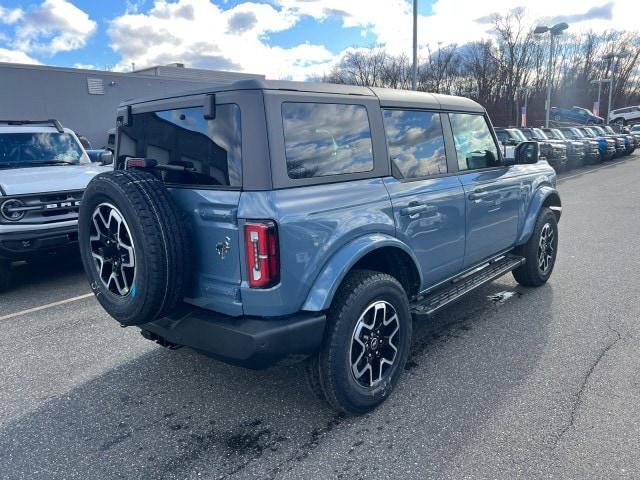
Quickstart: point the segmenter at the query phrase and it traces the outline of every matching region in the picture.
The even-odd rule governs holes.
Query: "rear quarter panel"
[[[244,248],[241,257],[243,277],[241,288],[242,301],[245,315],[274,316],[292,314],[301,309],[314,282],[328,262],[348,243],[367,234],[381,234],[396,235],[390,199],[382,179],[377,178],[340,183],[277,190],[266,192],[242,192],[238,213],[240,227],[248,219],[272,219],[277,221],[280,253],[281,283],[272,288],[263,290],[249,288],[246,281],[246,266]]]

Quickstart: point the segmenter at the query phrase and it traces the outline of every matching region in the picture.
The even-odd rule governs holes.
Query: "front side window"
[[[447,165],[444,140],[440,114],[431,112],[392,110],[384,110],[383,115],[385,129],[391,161],[401,178],[406,179],[430,176],[447,173]]]
[[[128,157],[138,157],[154,159],[161,165],[184,167],[184,170],[170,170],[161,172],[166,183],[179,184],[230,187],[240,187],[242,183],[240,108],[234,104],[224,104],[216,106],[216,118],[212,120],[204,119],[202,107],[195,107],[134,114],[131,126],[122,126],[119,133],[118,161]]]
[[[67,133],[28,133],[6,133],[0,134],[0,168],[16,168],[46,165],[82,164],[90,162],[85,152],[73,136]]]
[[[360,105],[284,102],[282,106],[282,112],[287,170],[289,178],[299,179],[373,171],[374,165],[371,132],[366,107]]]
[[[460,171],[471,170],[494,167],[500,165],[500,161],[497,147],[486,120],[483,115],[475,114],[453,113],[449,115],[454,138],[458,161],[458,166]]]

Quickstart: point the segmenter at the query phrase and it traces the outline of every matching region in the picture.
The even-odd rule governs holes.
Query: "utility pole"
[[[417,90],[417,31],[418,9],[418,0],[414,0],[413,3],[413,54],[412,77],[412,90]]]

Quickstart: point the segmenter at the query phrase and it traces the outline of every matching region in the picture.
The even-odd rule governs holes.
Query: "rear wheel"
[[[137,325],[149,322],[166,315],[179,306],[186,292],[186,283],[190,257],[185,230],[178,211],[162,181],[149,173],[137,171],[113,171],[96,176],[89,184],[84,194],[79,217],[79,243],[84,268],[92,289],[104,309],[123,325]]]
[[[540,286],[547,282],[551,275],[554,267],[557,254],[558,240],[558,229],[556,216],[549,208],[543,208],[539,215],[532,235],[527,243],[517,248],[515,253],[523,256],[526,260],[525,264],[514,270],[513,273],[515,280],[522,285],[534,287]]]
[[[11,263],[4,261],[0,261],[0,293],[8,290],[11,284],[12,274]]]
[[[320,352],[307,362],[307,377],[312,390],[317,396],[324,397],[333,408],[347,414],[363,414],[375,408],[391,394],[400,376],[406,362],[410,347],[412,328],[407,296],[399,282],[391,275],[365,270],[356,270],[347,276],[328,313],[327,331]]]

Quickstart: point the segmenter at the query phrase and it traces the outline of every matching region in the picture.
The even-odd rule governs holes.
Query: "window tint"
[[[366,108],[361,105],[302,103],[287,102],[282,104],[282,112],[288,177],[296,179],[372,171],[374,166],[372,148],[371,132]]]
[[[500,165],[497,147],[484,116],[476,114],[453,113],[449,115],[451,123],[455,144],[458,160],[458,166],[460,171],[493,167]]]
[[[142,113],[133,115],[132,125],[120,127],[119,139],[118,160],[122,161],[126,157],[139,157],[156,159],[159,164],[187,167],[187,171],[163,171],[164,180],[168,183],[197,185],[238,187],[242,185],[240,108],[234,104],[217,105],[215,120],[206,120],[203,116],[203,107],[198,107]]]
[[[496,135],[499,141],[504,142],[508,142],[511,140],[511,136],[505,131],[496,131]]]
[[[391,110],[383,111],[384,123],[391,161],[402,178],[415,178],[447,173],[447,167],[444,140],[440,114],[431,112]]]

